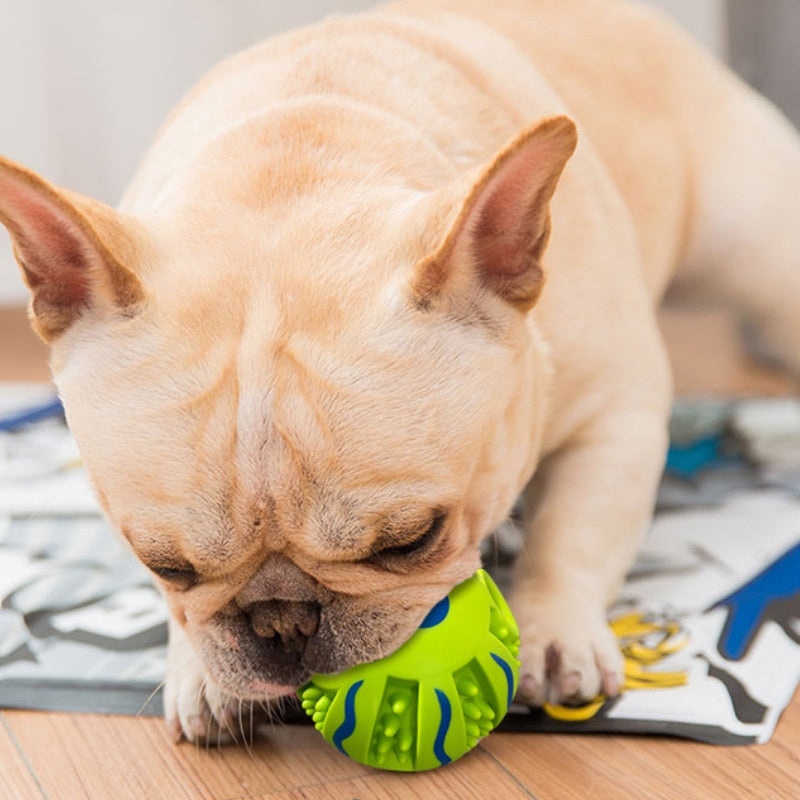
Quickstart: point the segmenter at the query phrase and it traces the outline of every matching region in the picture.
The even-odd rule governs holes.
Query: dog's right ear
[[[57,188],[30,171],[4,158],[0,158],[0,220],[11,234],[15,255],[32,296],[30,310],[32,325],[42,339],[51,343],[85,313],[105,315],[120,313],[131,316],[144,300],[144,290],[139,280],[127,264],[133,263],[137,248],[127,223],[111,208],[83,196]]]
[[[542,258],[550,233],[549,205],[564,167],[576,148],[577,133],[575,124],[564,115],[544,119],[522,132],[487,164],[429,199],[432,205],[430,216],[435,219],[450,214],[452,220],[444,238],[432,254],[416,266],[412,288],[419,307],[429,307],[444,299],[462,296],[466,292],[490,292],[523,313],[535,305],[544,281]]]

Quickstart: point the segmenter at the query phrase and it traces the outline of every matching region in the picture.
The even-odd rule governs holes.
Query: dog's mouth
[[[247,615],[241,614],[234,618],[226,616],[213,626],[201,649],[201,656],[214,680],[227,691],[243,699],[266,699],[292,694],[295,689],[307,681],[315,670],[305,662],[311,636],[296,632],[291,635],[283,634],[277,631],[268,633],[265,628],[255,629]]]
[[[256,607],[238,611],[234,614],[228,609],[218,613],[207,630],[199,649],[201,657],[212,679],[227,692],[242,699],[263,700],[292,694],[316,673],[337,673],[361,663],[373,661],[393,651],[416,628],[414,618],[398,609],[367,608],[355,611],[340,607],[335,603],[320,607],[315,604],[269,601]]]

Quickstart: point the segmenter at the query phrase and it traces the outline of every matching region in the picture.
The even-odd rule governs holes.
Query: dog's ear
[[[88,313],[132,315],[144,298],[143,286],[126,263],[133,262],[136,246],[121,215],[103,204],[53,186],[32,172],[8,160],[0,158],[0,220],[10,232],[16,257],[32,296],[30,307],[32,326],[46,342],[51,342],[66,330],[82,315]]]
[[[542,120],[519,135],[471,180],[464,200],[463,187],[455,220],[435,252],[417,265],[412,284],[415,300],[423,307],[431,305],[437,296],[453,291],[476,278],[481,286],[493,292],[521,311],[527,311],[536,303],[544,281],[541,260],[550,232],[549,204],[561,174],[577,143],[576,127],[568,117],[558,116]]]

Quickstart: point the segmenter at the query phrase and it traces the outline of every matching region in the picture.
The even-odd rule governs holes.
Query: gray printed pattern
[[[0,707],[152,714],[160,713],[159,699],[147,700],[163,677],[166,642],[166,610],[146,571],[99,516],[50,516],[38,518],[11,517],[0,532]]]
[[[800,449],[800,406],[792,401],[752,401],[744,403],[688,403],[675,408],[671,438],[680,446],[715,437],[720,445],[715,456],[680,474],[666,474],[659,497],[659,513],[641,557],[622,592],[618,610],[642,609],[657,616],[677,618],[692,637],[692,645],[668,666],[689,671],[689,688],[627,693],[587,723],[557,723],[542,714],[514,708],[502,726],[508,730],[590,730],[670,733],[717,743],[766,741],[800,678],[800,648],[795,637],[781,635],[780,626],[769,625],[760,647],[769,682],[754,680],[750,656],[744,666],[723,663],[713,646],[725,615],[712,604],[743,583],[800,539]],[[68,468],[75,448],[65,427],[47,422],[18,433],[0,435],[0,707],[151,715],[162,713],[158,689],[163,678],[166,648],[166,609],[147,572],[98,513],[80,468]],[[521,543],[513,518],[484,544],[484,561],[502,586]],[[783,632],[800,631],[795,602],[783,624]],[[745,700],[759,711],[756,723],[743,710]],[[786,665],[782,675],[775,675],[775,662]],[[757,552],[753,553],[753,528],[757,528]]]

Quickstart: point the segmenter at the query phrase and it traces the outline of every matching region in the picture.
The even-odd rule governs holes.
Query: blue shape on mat
[[[342,754],[349,755],[345,752],[342,742],[354,733],[356,726],[355,703],[355,698],[358,691],[364,682],[363,679],[351,685],[345,697],[345,718],[333,735],[332,742]]]
[[[441,713],[441,718],[434,744],[434,754],[439,761],[443,765],[450,763],[451,759],[446,753],[444,749],[444,742],[449,729],[452,717],[452,710],[450,702],[447,696],[444,692],[437,688],[435,691],[439,704]]]
[[[497,654],[491,653],[492,658],[502,669],[505,675],[507,683],[507,708],[510,708],[513,700],[514,688],[514,677],[513,672],[509,664]]]
[[[449,612],[450,606],[449,596],[446,596],[443,600],[439,601],[428,613],[420,625],[420,628],[431,628],[443,622]]]
[[[671,444],[668,451],[667,460],[665,469],[681,478],[692,479],[704,470],[728,465],[739,460],[723,453],[723,436],[718,434],[699,439],[685,445]]]
[[[38,406],[24,410],[6,417],[0,418],[0,431],[13,431],[26,425],[34,423],[50,417],[63,417],[64,413],[63,405],[59,399],[55,399]]]
[[[748,649],[763,625],[772,618],[770,614],[771,608],[777,604],[797,596],[798,602],[798,611],[800,615],[800,542],[754,578],[730,595],[716,603],[712,608],[728,607],[728,617],[718,643],[718,652],[727,660],[741,660],[747,653]]]

